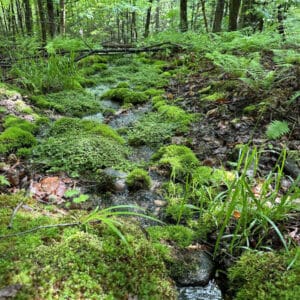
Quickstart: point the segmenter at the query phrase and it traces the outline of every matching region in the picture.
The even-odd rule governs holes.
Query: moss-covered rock
[[[44,109],[53,109],[58,112],[68,116],[82,117],[82,116],[96,113],[100,111],[101,107],[98,101],[95,100],[94,96],[84,91],[73,91],[63,91],[61,92],[48,94],[44,96],[33,96],[30,98],[32,103],[38,107]]]
[[[28,132],[33,133],[37,130],[37,126],[33,123],[15,116],[11,115],[5,117],[3,125],[4,128],[15,127],[17,127],[23,130]]]
[[[192,150],[185,146],[179,145],[171,145],[160,148],[152,157],[152,160],[161,166],[164,166],[170,169],[172,177],[177,178],[183,178],[188,175],[190,175],[193,171],[199,164],[199,162]]]
[[[129,173],[126,179],[126,184],[128,185],[129,189],[133,190],[146,189],[150,188],[151,183],[151,179],[147,172],[146,171],[142,169],[137,168],[135,169]]]
[[[148,100],[148,96],[143,92],[137,92],[132,90],[128,88],[113,88],[102,95],[101,99],[109,99],[125,104],[131,103],[132,104],[138,104],[146,102]]]
[[[133,222],[118,219],[119,227],[128,244],[122,243],[121,239],[108,227],[102,224],[87,225],[88,232],[82,231],[80,227],[61,227],[47,228],[30,233],[0,240],[0,289],[14,284],[18,284],[22,287],[14,299],[34,299],[38,298],[47,299],[120,299],[127,295],[134,295],[142,299],[176,299],[176,293],[161,257],[161,253],[148,241],[138,225]],[[41,206],[32,211],[20,208],[14,219],[14,229],[7,229],[13,209],[21,200],[33,206],[32,201],[21,196],[12,196],[0,195],[0,235],[5,235],[22,231],[45,225],[72,222],[71,217],[63,216],[56,212],[48,216]]]
[[[298,247],[288,254],[283,254],[272,252],[257,252],[247,251],[241,256],[234,266],[230,268],[228,274],[229,280],[229,284],[231,291],[234,295],[234,299],[240,300],[255,299],[261,300],[265,299],[288,300],[298,299],[300,296],[300,288],[299,284],[300,278],[300,259],[299,261],[300,248]],[[289,269],[288,267],[293,260],[293,263]]]

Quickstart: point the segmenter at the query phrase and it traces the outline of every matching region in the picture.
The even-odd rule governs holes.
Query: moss
[[[94,96],[84,91],[70,91],[66,90],[61,92],[48,94],[44,96],[35,96],[31,97],[31,101],[40,108],[44,108],[53,109],[60,113],[70,116],[81,117],[85,115],[93,114],[99,112],[101,109],[99,102],[94,99]]]
[[[298,247],[288,254],[283,254],[272,252],[257,252],[247,251],[241,256],[234,266],[229,269],[228,274],[230,282],[229,286],[231,290],[235,295],[234,299],[241,299],[245,300],[256,299],[260,300],[267,299],[280,299],[298,299],[300,296],[300,289],[299,285],[300,277],[300,261],[298,258],[300,254],[300,248]],[[297,258],[292,266],[288,271],[287,268],[293,259]]]
[[[31,147],[35,145],[36,144],[36,140],[34,136],[29,132],[22,129],[18,127],[13,126],[6,129],[0,134],[0,154],[7,154],[17,150],[18,148]]]
[[[91,55],[82,59],[78,62],[78,66],[81,67],[92,65],[96,63],[101,63],[106,64],[108,62],[107,58],[97,55]]]
[[[179,126],[176,123],[166,122],[164,116],[160,114],[156,113],[150,113],[136,123],[128,132],[128,141],[130,145],[139,145],[160,146],[164,143],[170,141],[173,134]]]
[[[83,77],[79,79],[79,83],[80,83],[82,87],[91,87],[96,85],[97,84],[97,80],[93,78],[85,78]]]
[[[130,88],[130,86],[128,82],[122,82],[118,83],[119,84],[115,87],[118,88]]]
[[[160,148],[152,157],[152,160],[157,162],[159,166],[164,166],[168,167],[171,171],[172,177],[177,178],[181,178],[191,174],[196,167],[198,166],[199,162],[192,150],[185,146],[179,145],[171,145]]]
[[[222,99],[224,99],[226,95],[224,94],[226,93],[220,92],[215,92],[215,93],[208,96],[202,97],[201,96],[201,101],[216,101]]]
[[[109,228],[100,224],[92,226],[87,226],[88,232],[83,232],[79,227],[67,228],[50,228],[41,230],[28,234],[0,240],[0,289],[7,286],[18,283],[23,287],[14,299],[34,299],[39,298],[52,299],[121,299],[125,295],[135,295],[141,299],[176,299],[176,294],[172,282],[168,277],[166,268],[162,260],[161,255],[146,238],[138,225],[120,220],[119,228],[128,242],[128,246],[121,242],[120,238]],[[51,217],[46,215],[44,210],[38,207],[31,211],[20,209],[14,219],[14,230],[9,230],[6,226],[9,222],[13,210],[20,201],[32,201],[19,196],[12,196],[0,195],[0,214],[1,218],[0,235],[4,235],[30,229],[37,226],[68,222],[72,217],[56,215],[51,212]]]
[[[86,66],[81,69],[80,68],[79,74],[83,75],[84,76],[90,76],[107,69],[108,68],[107,64],[99,63],[95,63],[89,66]]]
[[[152,89],[147,89],[145,92],[146,95],[150,97],[154,97],[161,96],[166,92],[164,90],[151,88]]]
[[[73,136],[84,134],[97,135],[111,139],[121,144],[125,143],[124,139],[112,128],[105,124],[100,124],[97,122],[89,120],[83,120],[75,118],[69,118],[65,117],[58,120],[53,123],[50,129],[49,133],[51,136],[66,135],[75,135]]]
[[[181,248],[184,248],[188,246],[193,242],[195,238],[195,234],[194,231],[187,227],[180,225],[170,225],[166,226],[152,226],[147,228],[147,230],[151,238],[156,242],[160,241],[164,241],[174,243]]]
[[[148,96],[143,92],[139,92],[133,91],[128,88],[113,88],[102,95],[101,99],[109,99],[120,102],[120,103],[125,104],[131,103],[133,104],[137,104],[146,102],[148,100]]]
[[[137,168],[132,171],[129,174],[126,179],[126,183],[131,190],[147,189],[150,188],[151,184],[151,179],[147,172],[146,171],[142,169]]]
[[[12,115],[8,115],[4,120],[4,125],[3,123],[4,128],[15,127],[16,127],[28,132],[33,133],[37,130],[37,126],[35,124],[25,120]]]

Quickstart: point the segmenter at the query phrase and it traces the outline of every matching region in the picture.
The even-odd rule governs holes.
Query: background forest
[[[0,0],[0,299],[216,299],[300,299],[300,294],[300,77],[300,1],[284,0],[202,0]]]

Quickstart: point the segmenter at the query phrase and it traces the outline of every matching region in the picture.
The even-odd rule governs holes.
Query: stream
[[[125,182],[127,174],[108,167],[104,172],[115,178],[115,192],[109,198],[101,196],[94,199],[95,205],[105,206],[110,205],[125,205],[131,204],[140,206],[144,208],[155,216],[159,218],[163,212],[163,209],[167,204],[158,190],[167,179],[152,169],[149,173],[152,183],[150,190],[142,190],[135,192],[129,192],[126,186]],[[95,87],[87,89],[100,103],[104,111],[108,110],[112,113],[108,117],[102,112],[89,116],[83,118],[103,123],[105,123],[115,129],[126,128],[131,126],[137,121],[152,110],[151,104],[146,104],[126,110],[121,108],[120,104],[108,99],[101,99],[101,96],[112,86],[104,85],[99,85]],[[204,263],[200,262],[196,273],[193,271],[183,280],[184,284],[178,282],[178,300],[223,300],[221,291],[214,279],[211,279],[214,271],[214,267],[209,268],[209,270],[205,269]],[[128,160],[135,162],[148,162],[155,150],[147,146],[141,146],[137,147],[132,147],[132,152]],[[141,222],[143,227],[155,225],[153,221],[143,219]],[[205,285],[192,281],[200,276],[206,278]],[[208,264],[213,265],[211,259]]]

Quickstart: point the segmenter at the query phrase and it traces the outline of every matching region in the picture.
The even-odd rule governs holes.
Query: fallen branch
[[[7,228],[10,229],[14,228],[13,227],[13,221],[15,216],[18,211],[22,206],[24,203],[25,202],[21,201],[14,210],[11,216],[9,224]]]

